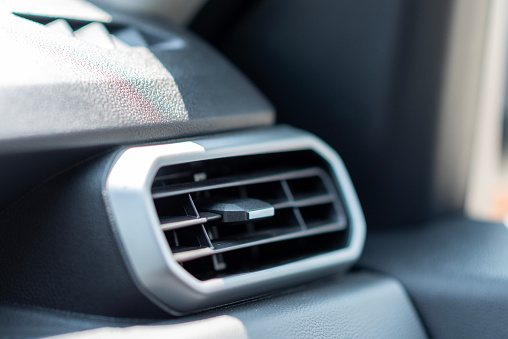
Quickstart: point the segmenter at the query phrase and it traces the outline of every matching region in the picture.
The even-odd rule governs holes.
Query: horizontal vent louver
[[[175,259],[186,270],[200,280],[205,280],[256,271],[295,261],[342,248],[347,245],[348,233],[348,221],[335,185],[326,167],[305,152],[295,152],[282,155],[269,155],[207,161],[187,165],[162,168],[157,175],[152,186],[152,195],[162,229]],[[255,199],[269,204],[274,210],[273,216],[230,223],[223,222],[222,214],[202,209],[204,201],[222,202],[226,199]]]
[[[353,186],[346,169],[339,156],[325,143],[309,133],[286,126],[274,127],[173,143],[133,147],[122,152],[108,175],[104,195],[120,245],[141,291],[152,301],[172,314],[180,315],[252,297],[305,282],[337,272],[345,272],[359,257],[363,247],[366,229],[363,214]]]

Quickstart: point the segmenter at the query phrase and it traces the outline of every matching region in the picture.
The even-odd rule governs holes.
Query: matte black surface
[[[96,316],[71,312],[38,307],[33,307],[25,305],[7,304],[0,304],[0,337],[5,338],[35,338],[66,334],[73,332],[82,331],[102,327],[125,327],[140,324],[153,323],[155,320],[147,320],[127,319]]]
[[[461,211],[466,181],[446,192],[450,199],[443,201],[432,189],[436,174],[436,149],[444,145],[435,145],[438,126],[438,112],[452,1],[434,0],[402,1],[350,0],[298,1],[278,0],[251,1],[238,15],[239,6],[232,6],[223,0],[211,0],[203,14],[192,25],[196,32],[209,39],[246,73],[268,97],[276,107],[279,122],[288,123],[313,132],[333,146],[342,156],[350,172],[364,210],[369,227],[404,225],[427,220],[439,214]],[[467,159],[471,134],[465,119],[474,119],[456,112],[462,123],[452,126],[463,139],[450,141],[459,159]],[[215,20],[205,17],[214,13],[224,7],[223,16],[230,11],[234,13],[229,17]],[[458,178],[465,178],[466,166],[456,166]]]
[[[361,267],[373,269],[390,274],[401,281],[408,291],[430,335],[436,338],[508,338],[508,326],[506,320],[508,312],[508,230],[506,225],[472,220],[462,217],[449,217],[430,223],[382,233],[371,231],[368,235],[364,254],[360,262]]]
[[[40,185],[0,213],[0,303],[14,303],[41,306],[77,312],[113,316],[136,317],[167,317],[167,315],[146,299],[133,283],[119,250],[108,217],[102,195],[106,176],[113,154],[100,158],[89,160],[70,168]]]
[[[85,148],[54,151],[5,154],[0,154],[0,210],[12,203],[33,187],[50,177],[57,175],[59,172],[80,162],[94,155],[105,151],[107,148],[103,147],[101,148]]]
[[[228,315],[240,320],[243,324],[249,338],[365,338],[426,338],[425,332],[402,286],[394,279],[381,275],[362,272],[356,272],[343,277],[336,277],[288,291],[281,295],[267,296],[259,300],[254,300],[204,313],[199,315],[163,322],[152,321],[152,325],[186,324],[192,321],[207,319],[223,315]],[[124,320],[116,318],[97,317],[16,306],[2,305],[0,309],[0,336],[28,337],[61,334],[88,329],[104,327],[122,327],[142,323],[138,320]],[[207,332],[200,333],[200,337],[209,338],[217,331],[210,327]]]

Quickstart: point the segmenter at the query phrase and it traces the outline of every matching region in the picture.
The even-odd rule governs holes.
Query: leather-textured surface
[[[416,307],[431,336],[437,338],[508,338],[508,323],[506,319],[508,312],[508,229],[502,224],[476,221],[461,217],[452,217],[406,229],[395,230],[388,232],[372,232],[368,235],[364,254],[360,262],[360,266],[388,273],[401,280],[414,302]]]
[[[194,325],[194,321],[221,319],[226,316],[238,319],[242,324],[249,338],[413,338],[425,338],[426,334],[402,286],[394,279],[383,275],[361,272],[355,272],[342,277],[335,277],[291,290],[279,295],[274,295],[188,317],[162,322],[153,322],[152,325],[171,325],[175,326]],[[0,309],[0,334],[7,336],[13,335],[21,337],[68,333],[92,328],[115,327],[122,327],[139,324],[139,322],[71,314],[40,309],[23,308],[3,305]],[[212,326],[228,326],[228,322],[220,321],[209,321],[208,326],[209,330],[202,331],[198,337],[203,338],[212,338],[218,331]],[[92,331],[81,333],[85,337],[94,337],[97,332]],[[238,322],[231,322],[233,333],[238,333]],[[193,331],[181,332],[184,337],[192,337]],[[143,334],[143,328],[135,327],[135,333]],[[149,327],[146,332],[148,335],[153,327]],[[124,334],[128,334],[130,329],[125,329]],[[172,333],[169,326],[167,334]]]
[[[261,300],[230,309],[225,313],[241,320],[244,324],[250,338],[400,338],[425,338],[426,334],[414,309],[402,286],[395,280],[389,277],[363,273],[354,273],[342,279],[333,279],[324,284],[317,284],[311,288],[307,287],[301,288],[300,291]]]

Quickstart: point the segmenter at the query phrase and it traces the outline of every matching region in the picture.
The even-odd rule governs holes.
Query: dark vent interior
[[[256,271],[296,261],[343,248],[349,244],[348,219],[342,204],[340,192],[326,162],[311,150],[217,159],[163,167],[156,175],[152,188],[152,194],[162,229],[175,258],[186,270],[198,279],[205,280]],[[240,209],[240,221],[227,219],[228,208],[232,210]],[[249,210],[248,206],[264,206],[259,209]]]

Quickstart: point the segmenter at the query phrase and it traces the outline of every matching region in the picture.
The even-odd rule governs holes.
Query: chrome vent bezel
[[[178,315],[254,296],[330,273],[333,268],[339,270],[348,268],[361,254],[365,237],[365,223],[362,211],[352,184],[344,165],[334,150],[312,134],[286,126],[268,129],[163,145],[132,147],[122,152],[107,177],[104,195],[126,259],[140,290],[155,303],[170,313]],[[349,242],[345,248],[282,265],[254,272],[202,281],[197,279],[180,266],[167,244],[152,198],[152,183],[159,169],[166,166],[212,159],[292,151],[313,150],[326,161],[336,177],[342,200],[349,222]]]

